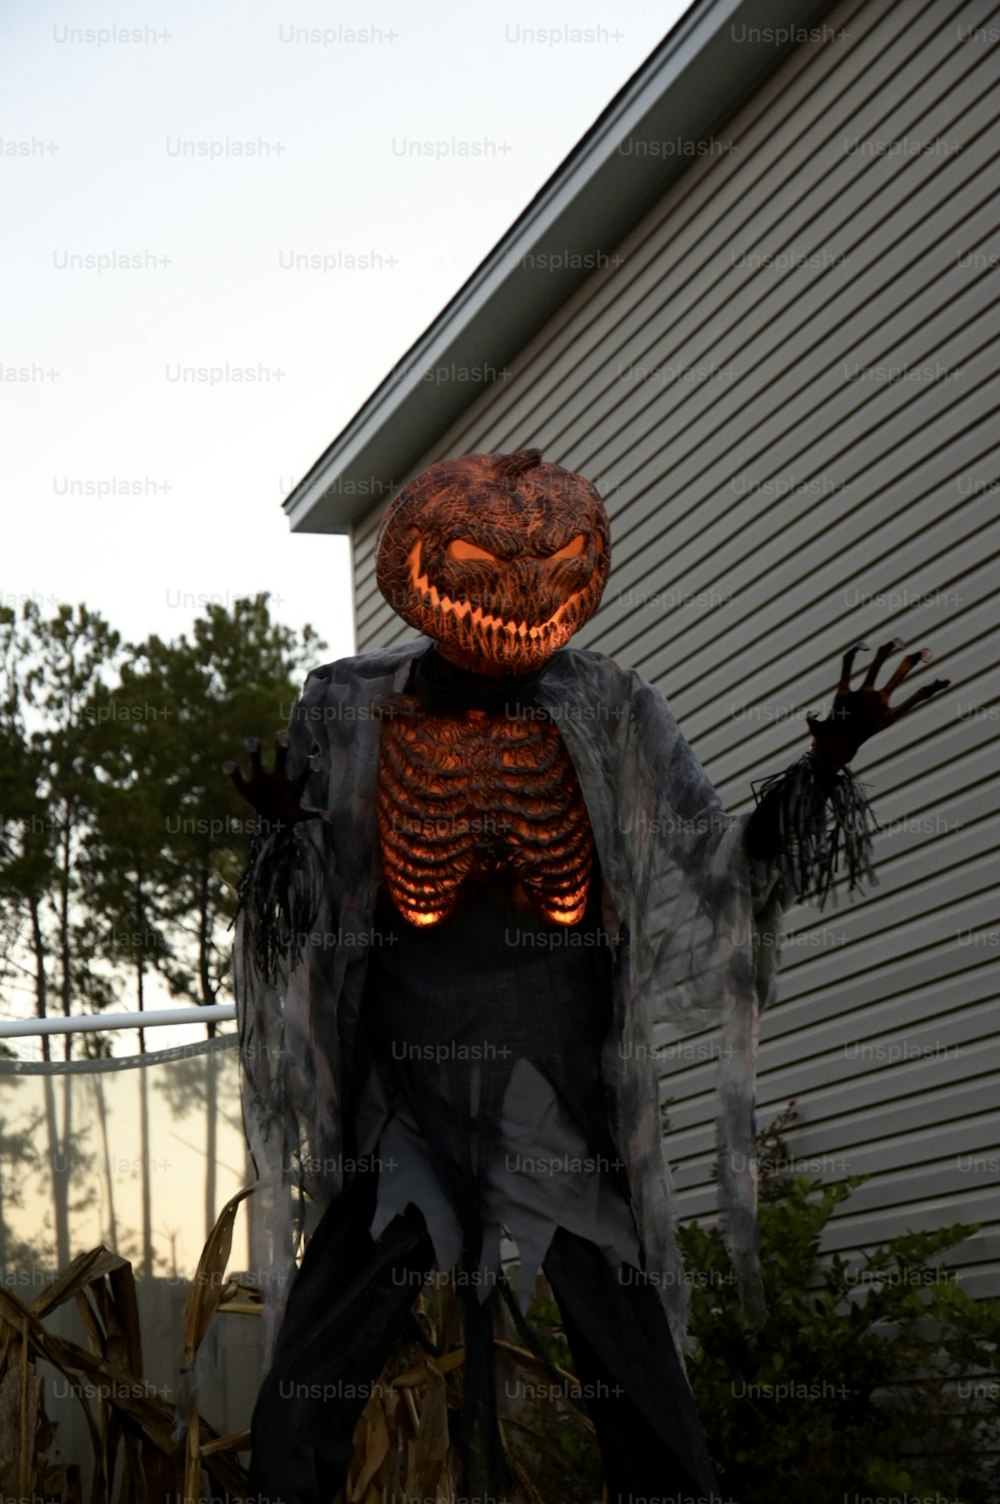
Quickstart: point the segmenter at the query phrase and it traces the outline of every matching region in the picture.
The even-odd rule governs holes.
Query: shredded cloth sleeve
[[[267,982],[276,982],[282,961],[293,968],[299,963],[318,910],[317,871],[312,857],[315,849],[302,826],[260,820],[251,835],[246,867],[239,883],[237,914],[246,915],[240,938],[247,951],[246,959]]]
[[[241,1067],[241,1098],[248,1148],[257,1178],[251,1216],[252,1261],[264,1291],[265,1365],[269,1361],[307,1215],[306,1193],[313,1194],[316,1178],[311,1166],[318,1157],[336,1183],[339,1147],[330,1104],[336,1101],[338,1057],[335,1023],[332,1019],[323,1030],[315,1028],[310,1016],[317,969],[330,966],[335,926],[329,898],[333,854],[325,820],[316,816],[294,824],[260,821],[250,839],[246,866],[239,883],[233,954]],[[295,777],[317,751],[323,752],[322,721],[314,715],[325,694],[325,678],[320,672],[312,673],[289,721],[288,777]],[[317,767],[302,796],[303,809],[325,809],[328,772]]]
[[[815,893],[820,911],[824,907],[844,863],[849,891],[879,884],[872,865],[872,836],[879,828],[862,786],[849,766],[835,767],[818,762],[808,751],[786,770],[752,785],[757,806],[746,827],[747,850],[754,857],[774,861],[787,885],[799,897]]]

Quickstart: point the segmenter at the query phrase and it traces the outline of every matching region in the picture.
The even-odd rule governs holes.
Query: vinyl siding
[[[779,1002],[762,1021],[758,1097],[763,1122],[794,1098],[801,1116],[788,1142],[819,1178],[872,1173],[834,1219],[823,1247],[846,1254],[909,1229],[978,1220],[983,1229],[950,1257],[970,1294],[1000,1294],[1000,1069],[996,1001],[1000,916],[996,887],[999,817],[996,562],[1000,546],[1000,228],[1000,102],[995,45],[966,31],[1000,25],[1000,6],[870,0],[831,9],[821,39],[789,56],[595,272],[413,469],[450,454],[529,447],[596,480],[613,520],[614,568],[601,611],[574,640],[637,668],[663,690],[728,809],[749,808],[751,780],[784,767],[806,746],[803,714],[831,699],[841,652],[855,639],[930,644],[951,688],[930,708],[866,746],[855,761],[886,831],[877,839],[879,890],[821,914],[802,906],[788,915]],[[671,1162],[682,1217],[713,1214],[713,1037],[704,1034],[663,1050]],[[358,651],[411,637],[373,586],[376,510],[353,528]],[[908,366],[910,374],[890,381],[871,368]],[[849,145],[901,142],[894,152]]]

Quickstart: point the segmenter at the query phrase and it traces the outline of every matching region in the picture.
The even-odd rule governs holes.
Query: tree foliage
[[[227,998],[231,920],[247,842],[248,816],[221,765],[240,756],[247,735],[267,737],[285,724],[306,671],[325,647],[309,625],[298,632],[273,620],[267,594],[207,607],[188,633],[131,644],[86,605],[61,605],[48,615],[31,599],[18,611],[0,608],[0,995],[6,1016],[96,1014],[107,1008],[146,1010],[154,991],[203,1006]],[[53,1257],[61,1267],[70,1259],[70,1182],[85,1150],[74,1131],[69,1077],[45,1082],[46,1161],[53,1192]],[[111,1053],[109,1035],[61,1035],[61,1053]],[[205,1187],[207,1227],[216,1219],[212,1172]],[[207,1162],[214,1167],[214,1110],[207,1113]],[[141,1268],[150,1273],[153,1263],[148,1225]]]

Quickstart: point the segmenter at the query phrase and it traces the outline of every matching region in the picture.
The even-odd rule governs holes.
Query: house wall
[[[870,0],[833,8],[818,37],[791,54],[510,366],[422,456],[413,473],[444,455],[528,447],[597,481],[612,516],[615,564],[601,611],[574,640],[636,668],[661,688],[729,809],[749,808],[751,780],[784,767],[807,745],[802,715],[831,699],[841,653],[854,640],[930,645],[951,688],[936,703],[864,748],[855,761],[886,831],[877,839],[880,888],[823,915],[803,906],[789,914],[779,1002],[762,1021],[758,1091],[762,1122],[794,1098],[800,1115],[789,1145],[805,1171],[824,1179],[861,1171],[872,1175],[833,1221],[823,1247],[846,1253],[910,1229],[976,1220],[983,1229],[950,1257],[970,1294],[1000,1293],[996,983],[1000,933],[995,877],[1000,783],[996,762],[998,619],[991,588],[1000,540],[997,197],[1000,96],[988,4]],[[682,1217],[714,1213],[712,1035],[661,1041],[671,1130],[667,1143]],[[353,531],[358,651],[412,636],[377,594],[372,577],[376,511]]]

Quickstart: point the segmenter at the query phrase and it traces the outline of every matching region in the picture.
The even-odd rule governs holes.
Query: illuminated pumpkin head
[[[611,567],[609,521],[596,488],[582,477],[541,459],[540,450],[530,449],[507,455],[472,454],[435,463],[404,486],[383,517],[377,544],[376,577],[381,594],[408,624],[439,642],[444,657],[466,669],[489,675],[524,674],[538,668],[595,613]]]

